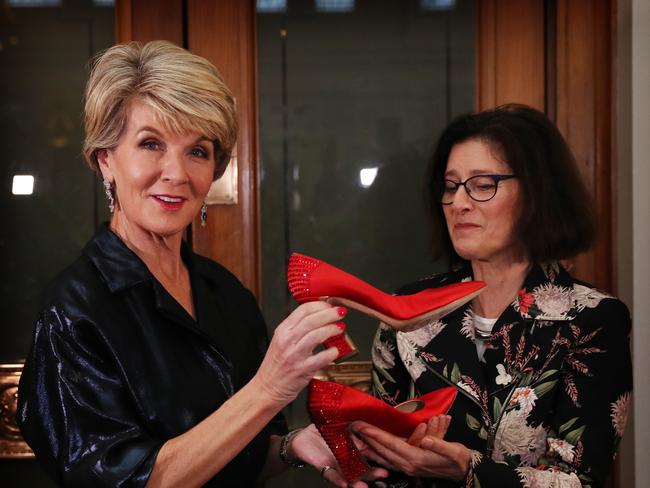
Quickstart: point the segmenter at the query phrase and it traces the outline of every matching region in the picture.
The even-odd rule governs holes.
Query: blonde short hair
[[[155,109],[166,127],[178,133],[197,132],[213,141],[215,146],[215,179],[221,176],[225,170],[236,142],[238,128],[234,98],[217,70],[209,61],[167,41],[152,41],[143,45],[136,42],[116,45],[99,54],[92,63],[85,94],[84,115],[85,138],[83,149],[84,156],[91,169],[100,172],[96,155],[98,150],[116,147],[126,123],[126,110],[130,100],[137,98]]]

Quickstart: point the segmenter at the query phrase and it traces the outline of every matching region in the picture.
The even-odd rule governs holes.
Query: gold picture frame
[[[32,451],[23,439],[17,424],[16,419],[18,395],[18,385],[23,368],[23,364],[19,363],[11,364],[0,364],[0,458],[5,459],[20,459],[35,458]]]
[[[371,377],[372,363],[369,361],[348,361],[343,363],[330,365],[326,369],[318,371],[315,377],[317,379],[331,381],[353,387],[365,392],[369,392],[371,385]]]
[[[217,180],[213,182],[205,199],[206,205],[236,205],[238,202],[238,161],[236,148],[232,155],[229,163],[223,175]]]

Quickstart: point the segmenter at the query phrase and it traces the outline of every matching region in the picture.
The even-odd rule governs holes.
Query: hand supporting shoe
[[[479,281],[463,282],[425,290],[411,295],[394,296],[383,292],[354,276],[326,263],[311,257],[295,253],[290,258],[288,269],[288,284],[293,297],[299,302],[322,300],[352,308],[378,319],[395,329],[402,331],[412,330],[440,318],[470,301],[484,289],[486,283]]]
[[[352,482],[359,479],[369,468],[351,438],[348,428],[350,422],[362,420],[398,436],[409,437],[418,424],[428,421],[431,417],[448,413],[458,391],[452,387],[445,387],[394,407],[368,394],[354,388],[336,383],[314,379],[309,383],[308,404],[308,411],[311,419],[335,457],[347,482]]]

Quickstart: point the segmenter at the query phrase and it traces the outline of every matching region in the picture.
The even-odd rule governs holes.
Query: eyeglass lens
[[[481,202],[487,201],[494,197],[496,193],[498,184],[496,179],[491,175],[478,175],[468,179],[464,182],[457,182],[449,180],[445,180],[439,183],[439,187],[437,192],[438,201],[443,204],[449,204],[453,202],[454,197],[460,186],[464,186],[467,193],[473,200]]]

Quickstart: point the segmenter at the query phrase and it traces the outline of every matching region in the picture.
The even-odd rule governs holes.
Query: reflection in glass
[[[276,325],[294,304],[286,292],[285,265],[291,251],[306,253],[349,271],[387,291],[437,270],[430,256],[422,185],[426,164],[438,133],[454,115],[473,110],[474,103],[474,13],[472,1],[457,1],[450,10],[421,10],[419,1],[399,2],[388,1],[358,2],[353,12],[331,15],[318,12],[316,1],[289,1],[287,12],[278,16],[258,12],[259,82],[262,184],[263,307],[270,325]],[[356,314],[349,317],[349,329],[362,352],[360,359],[369,359],[369,346],[376,324]]]
[[[25,357],[32,337],[33,327],[46,284],[61,270],[79,255],[81,248],[107,214],[96,186],[96,178],[85,165],[81,156],[81,120],[82,100],[89,58],[96,52],[111,45],[114,39],[114,9],[105,7],[96,8],[92,1],[60,2],[41,0],[9,0],[0,11],[0,97],[0,203],[5,220],[0,231],[0,298],[3,312],[2,339],[0,343],[0,362],[11,362]]]
[[[445,10],[452,9],[456,7],[456,0],[420,0],[420,5],[423,10]]]
[[[355,0],[315,0],[316,10],[322,12],[349,12],[355,9]]]
[[[39,7],[57,7],[61,6],[62,0],[8,0],[8,7],[14,7],[23,8],[28,7],[32,8]]]
[[[34,185],[34,177],[31,175],[14,175],[12,185],[12,195],[30,195],[33,193]]]
[[[352,273],[389,293],[405,283],[428,275],[440,269],[430,258],[428,224],[424,208],[424,172],[437,136],[452,117],[474,109],[474,62],[475,22],[474,1],[436,2],[374,0],[354,2],[353,11],[333,13],[319,11],[317,1],[290,1],[285,12],[273,15],[257,11],[262,185],[261,190],[262,225],[263,309],[271,329],[295,306],[286,288],[286,264],[291,251],[313,256]],[[356,359],[370,360],[370,347],[377,323],[352,311],[346,318],[347,330],[361,351]],[[315,474],[293,470],[282,480],[269,486],[327,486]],[[288,410],[289,423],[295,427],[308,423],[302,398]]]
[[[286,10],[287,4],[287,0],[257,0],[256,5],[257,12],[262,13],[266,13],[281,12]]]
[[[370,168],[365,168],[361,169],[359,173],[359,177],[360,183],[363,188],[367,188],[371,186],[375,180],[377,176],[379,168],[377,167],[372,167]]]

